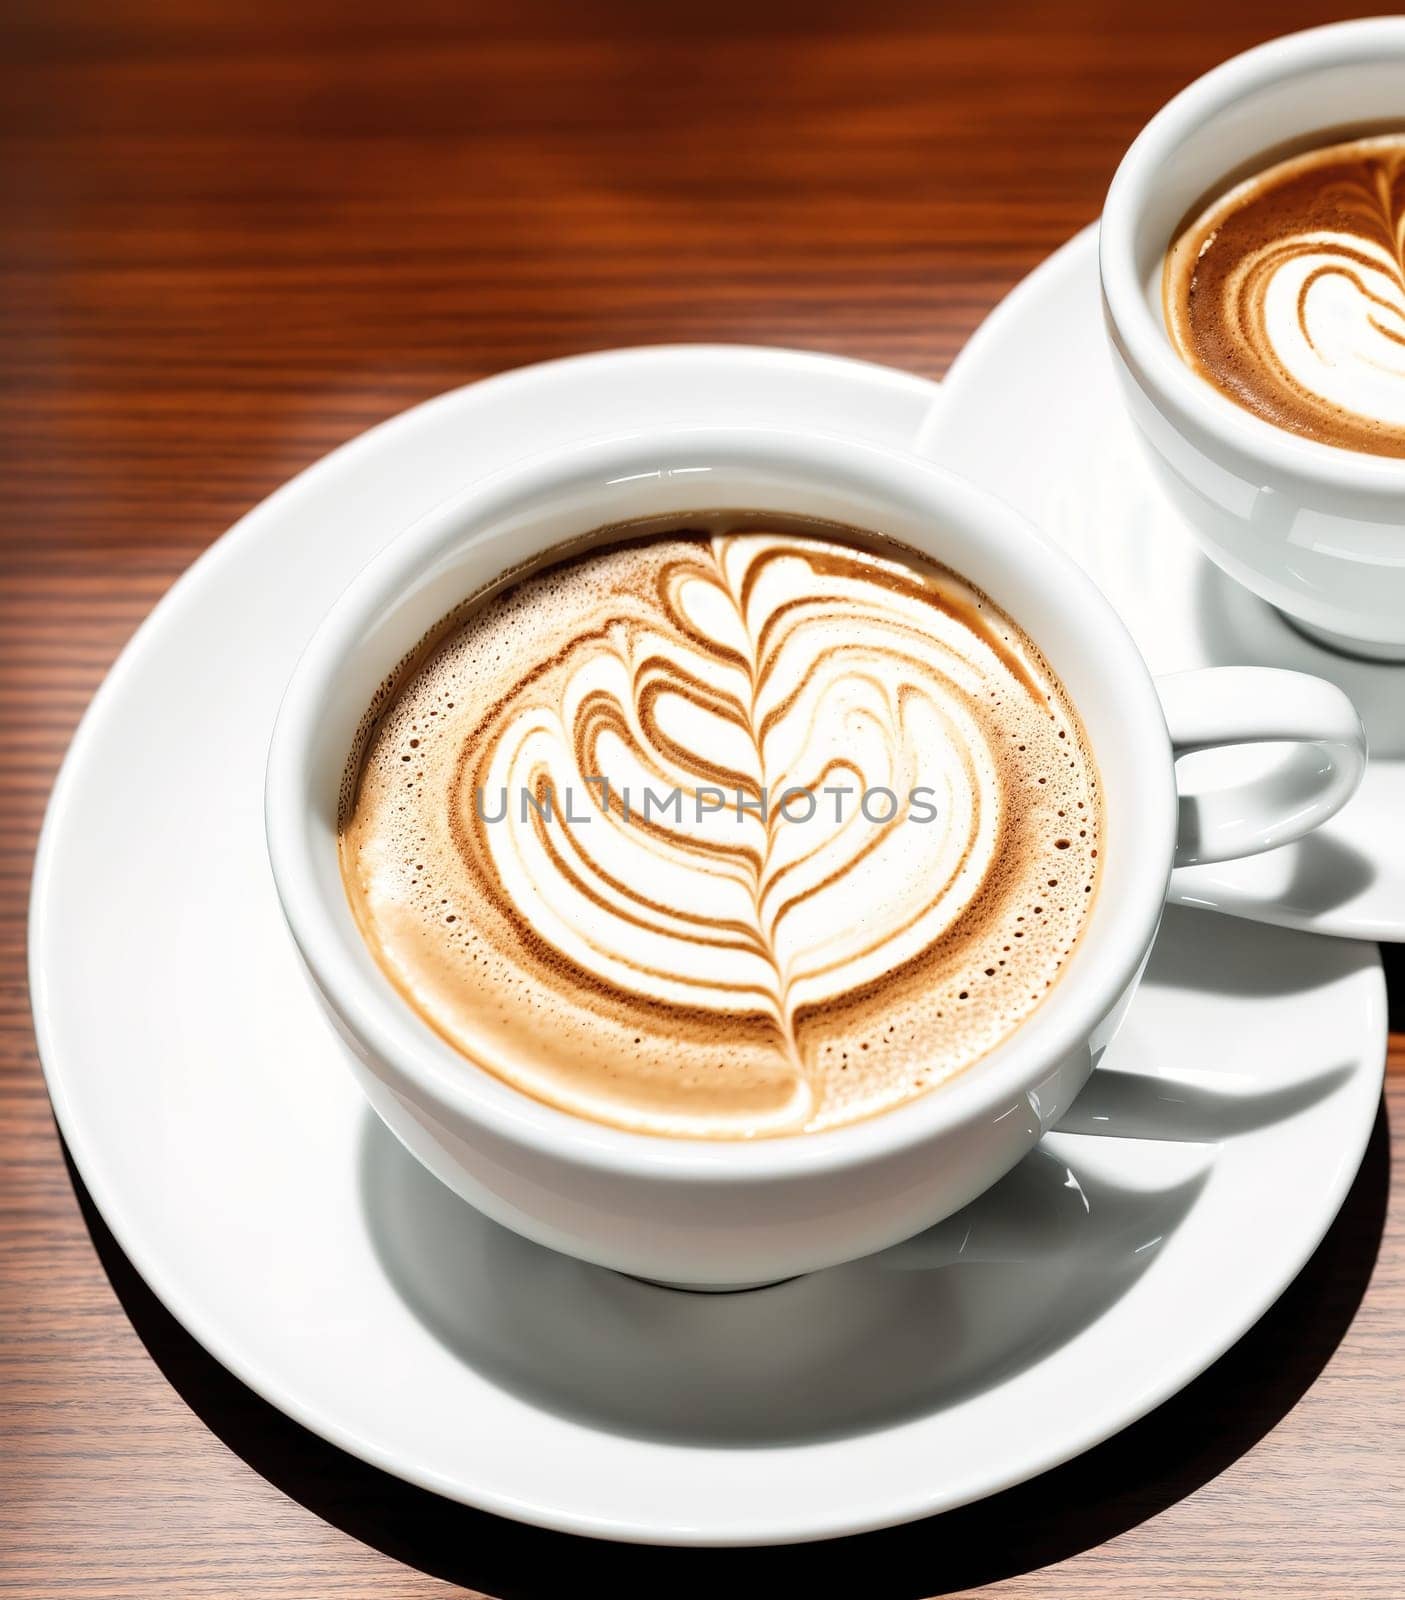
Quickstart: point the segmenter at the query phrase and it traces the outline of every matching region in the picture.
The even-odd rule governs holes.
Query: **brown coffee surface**
[[[714,520],[694,528],[608,544],[545,565],[458,608],[375,710],[344,803],[340,842],[346,890],[372,952],[404,997],[466,1060],[541,1101],[612,1126],[679,1137],[749,1138],[834,1128],[893,1108],[944,1083],[1004,1041],[1044,999],[1077,941],[1095,894],[1100,827],[1097,773],[1073,706],[1033,643],[989,599],[948,570],[894,543]]]
[[[1217,199],[1181,233],[1168,254],[1163,275],[1163,309],[1169,333],[1183,361],[1240,405],[1290,433],[1349,449],[1387,456],[1405,456],[1405,132],[1328,145],[1270,166]]]

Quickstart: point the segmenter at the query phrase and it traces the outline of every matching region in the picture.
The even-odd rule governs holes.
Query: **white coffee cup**
[[[1105,314],[1116,366],[1131,410],[1165,488],[1215,563],[1316,637],[1341,649],[1384,659],[1405,659],[1405,460],[1374,456],[1296,436],[1241,408],[1182,362],[1168,338],[1161,303],[1162,261],[1188,211],[1220,182],[1289,145],[1328,141],[1344,127],[1381,122],[1405,127],[1405,17],[1383,17],[1323,27],[1282,38],[1238,56],[1188,86],[1150,121],[1120,163],[1108,194],[1100,227],[1100,270]]]
[[[935,466],[910,456],[814,434],[696,428],[637,434],[550,454],[479,483],[402,534],[354,581],[322,623],[296,669],[277,720],[267,769],[266,820],[270,859],[286,918],[323,1004],[347,1044],[368,1098],[393,1132],[442,1181],[495,1220],[549,1247],[642,1277],[693,1287],[735,1287],[787,1277],[875,1251],[941,1220],[1000,1178],[1069,1107],[1114,1031],[1151,949],[1172,864],[1253,853],[1299,836],[1331,816],[1353,792],[1364,767],[1364,735],[1348,700],[1333,686],[1299,674],[1236,667],[1181,674],[1156,687],[1121,621],[1083,573],[1011,509]],[[1100,772],[1105,802],[1102,878],[1081,940],[1053,991],[1009,1040],[954,1081],[894,1111],[834,1131],[749,1142],[678,1140],[609,1128],[537,1102],[472,1065],[422,1020],[388,981],[357,929],[340,876],[336,832],[339,791],[354,734],[379,684],[436,621],[498,574],[587,531],[640,518],[729,508],[817,517],[890,534],[948,563],[988,592],[1039,644],[1080,710]],[[1295,742],[1273,772],[1224,795],[1178,802],[1173,761],[1181,751],[1260,740]]]

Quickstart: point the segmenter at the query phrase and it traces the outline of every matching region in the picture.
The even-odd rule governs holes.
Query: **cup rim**
[[[1364,18],[1323,25],[1276,38],[1233,57],[1191,82],[1153,115],[1124,155],[1109,186],[1099,229],[1099,269],[1107,316],[1134,369],[1183,413],[1189,413],[1223,445],[1286,475],[1310,479],[1341,494],[1405,492],[1405,461],[1295,436],[1236,404],[1186,366],[1174,350],[1159,314],[1150,307],[1137,271],[1133,243],[1144,199],[1161,169],[1180,143],[1209,118],[1256,90],[1327,67],[1374,63],[1383,55],[1405,57],[1405,15]]]
[[[593,1171],[681,1181],[754,1182],[843,1170],[888,1157],[1009,1108],[1012,1096],[1027,1095],[1114,1010],[1149,948],[1164,904],[1176,830],[1176,795],[1169,736],[1149,670],[1120,617],[1080,568],[1012,507],[937,465],[907,453],[816,432],[742,427],[684,427],[642,431],[596,440],[515,464],[468,487],[401,533],[355,577],[321,621],[292,673],[271,736],[265,782],[265,830],[274,883],[290,931],[312,978],[364,1061],[411,1101],[485,1129],[507,1144]],[[809,1134],[752,1140],[676,1138],[609,1126],[535,1099],[474,1065],[418,1015],[391,985],[364,982],[365,946],[344,901],[334,912],[315,864],[311,756],[320,710],[370,620],[447,548],[490,530],[495,521],[555,492],[616,481],[675,452],[744,469],[783,466],[982,526],[982,535],[1017,552],[1023,567],[1097,628],[1099,669],[1120,707],[1116,722],[1140,748],[1131,758],[1141,795],[1137,822],[1122,825],[1127,844],[1116,903],[1108,903],[1108,883],[1048,1004],[1067,995],[1059,1009],[1033,1013],[1002,1043],[934,1091],[858,1122]]]

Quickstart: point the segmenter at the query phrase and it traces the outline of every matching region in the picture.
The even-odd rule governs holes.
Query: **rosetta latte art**
[[[349,889],[374,950],[414,1006],[471,1059],[536,1097],[609,1123],[668,1134],[745,1137],[825,1127],[898,1104],[985,1052],[1044,996],[1085,915],[1096,857],[1093,771],[1071,710],[1038,654],[990,603],[943,569],[832,541],[768,532],[715,533],[619,543],[544,569],[465,611],[376,725],[342,842]]]
[[[1182,358],[1239,404],[1289,431],[1338,446],[1382,455],[1405,456],[1405,133],[1328,146],[1273,166],[1221,197],[1179,237],[1167,258],[1163,297],[1168,328]]]

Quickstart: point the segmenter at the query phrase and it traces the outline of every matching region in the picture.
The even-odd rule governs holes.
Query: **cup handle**
[[[1214,667],[1171,674],[1156,680],[1176,758],[1224,746],[1282,743],[1294,745],[1269,771],[1248,781],[1180,798],[1175,866],[1182,867],[1254,855],[1300,838],[1331,818],[1352,797],[1366,771],[1367,737],[1352,703],[1339,688],[1321,679],[1294,671],[1255,667]]]

